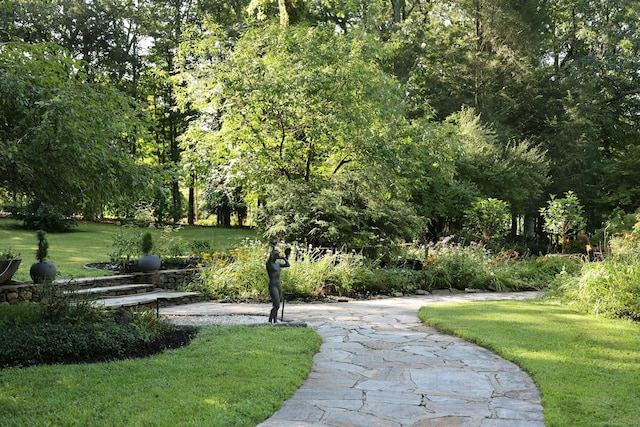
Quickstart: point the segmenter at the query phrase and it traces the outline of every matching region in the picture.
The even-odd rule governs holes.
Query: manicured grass
[[[550,302],[536,301],[508,302],[500,301],[423,307],[420,311],[420,318],[428,324],[488,348],[517,364],[530,373],[542,393],[546,425],[550,427],[637,426],[640,415],[640,325],[629,321],[598,319]]]
[[[321,338],[311,328],[261,327],[221,327],[214,326],[204,328],[189,346],[148,358],[96,364],[43,366],[29,368],[0,370],[0,426],[55,425],[66,426],[254,426],[274,413],[294,392],[306,378],[314,355],[319,349]]]
[[[48,234],[49,248],[49,259],[55,264],[58,271],[58,278],[66,278],[89,277],[109,274],[103,270],[90,270],[83,267],[86,263],[109,261],[109,255],[113,250],[113,239],[123,227],[117,225],[98,223],[90,223],[82,222],[70,232]],[[35,254],[37,248],[36,231],[20,229],[18,221],[7,219],[0,219],[0,250],[10,249],[14,252],[20,253],[23,261],[17,273],[14,277],[15,280],[30,281],[29,270],[32,263],[36,261]],[[217,250],[224,250],[234,247],[242,240],[246,238],[254,239],[258,237],[256,231],[247,229],[229,229],[213,227],[182,227],[176,231],[176,235],[181,237],[185,242],[197,240],[209,240]],[[162,231],[154,229],[152,233],[157,237]],[[134,232],[142,229],[133,229]]]

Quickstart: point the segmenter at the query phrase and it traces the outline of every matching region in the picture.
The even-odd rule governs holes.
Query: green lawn
[[[313,329],[260,326],[213,327],[205,327],[189,346],[147,358],[105,363],[77,365],[60,365],[0,370],[0,426],[254,426],[272,415],[295,391],[304,381],[311,366],[313,356],[319,349],[321,338]]]
[[[545,415],[545,423],[551,427],[637,426],[640,418],[640,325],[629,321],[598,319],[592,316],[577,313],[569,308],[548,302],[534,301],[511,302],[499,301],[423,307],[419,316],[424,322],[483,346],[514,362],[529,372],[541,391]]]
[[[69,232],[48,234],[50,260],[56,265],[60,278],[72,278],[94,276],[108,274],[103,271],[89,270],[84,268],[85,263],[109,261],[109,254],[113,249],[113,237],[123,228],[117,225],[109,224],[81,222],[78,227]],[[36,261],[35,254],[37,247],[36,231],[20,229],[18,221],[7,219],[0,219],[0,250],[10,250],[20,253],[23,261],[14,280],[30,281],[29,272],[30,265]],[[258,237],[257,231],[246,229],[229,229],[213,227],[182,227],[175,233],[187,242],[195,240],[209,240],[217,250],[223,250],[234,247],[243,239],[247,238],[254,239]],[[160,230],[151,230],[156,236],[160,234]],[[133,229],[138,232],[143,229]]]

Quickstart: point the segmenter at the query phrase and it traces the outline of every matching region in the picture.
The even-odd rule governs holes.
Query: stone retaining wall
[[[193,268],[191,269],[166,270],[150,273],[136,273],[132,274],[62,280],[57,280],[52,283],[56,290],[72,290],[140,283],[149,283],[160,289],[173,290],[186,286],[196,280],[199,269]],[[15,304],[22,302],[35,302],[40,301],[45,293],[50,291],[46,285],[39,285],[23,282],[11,282],[10,284],[0,285],[0,305]]]

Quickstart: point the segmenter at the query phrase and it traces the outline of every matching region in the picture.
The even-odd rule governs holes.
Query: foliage
[[[5,250],[0,250],[0,260],[20,259],[20,254],[15,252],[10,248]]]
[[[431,242],[428,246],[428,255],[424,263],[423,270],[428,289],[445,289],[450,288],[463,290],[467,288],[475,289],[506,290],[531,289],[547,289],[558,275],[568,272],[574,273],[579,270],[581,264],[580,258],[545,256],[532,257],[527,254],[521,254],[516,251],[504,250],[498,253],[493,253],[484,246],[474,242],[467,245],[454,242],[454,236],[448,236],[436,242]]]
[[[488,244],[504,236],[510,225],[510,215],[508,203],[494,198],[482,199],[478,198],[465,213],[468,227],[480,237],[482,241]]]
[[[460,243],[456,243],[452,240],[454,236],[448,236],[435,243],[430,243],[427,257],[424,268],[426,279],[429,289],[459,289],[463,290],[467,288],[478,289],[485,289],[494,284],[493,278],[496,274],[491,271],[489,254],[482,245],[474,243],[467,246]],[[499,285],[498,281],[494,283]]]
[[[637,360],[640,349],[640,330],[637,323],[617,320],[596,319],[591,315],[580,314],[570,308],[549,302],[535,300],[531,301],[498,301],[428,306],[420,310],[419,317],[428,324],[483,346],[520,366],[531,375],[542,394],[545,418],[543,423],[550,427],[611,425],[630,426],[635,425],[640,414],[635,391],[640,380],[640,369]]]
[[[513,251],[504,251],[498,254],[493,254],[483,246],[475,243],[468,245],[453,242],[451,236],[429,245],[427,259],[418,254],[400,258],[399,262],[383,264],[357,253],[321,248],[295,246],[290,262],[291,266],[282,272],[283,291],[302,298],[314,298],[335,295],[353,296],[384,295],[395,293],[412,293],[417,290],[454,289],[464,290],[468,288],[500,291],[526,289],[547,289],[557,277],[567,274],[577,274],[581,265],[581,258],[552,256],[529,257]],[[233,300],[249,298],[268,299],[264,264],[269,248],[258,242],[246,242],[240,248],[226,252],[202,253],[203,269],[199,282],[190,285],[190,289],[200,291],[208,298]]]
[[[131,311],[129,322],[118,322],[110,311],[102,307],[93,306],[88,301],[81,301],[76,304],[69,304],[71,298],[50,288],[48,292],[50,297],[41,303],[24,304],[0,309],[0,326],[2,326],[4,338],[0,344],[0,367],[17,366],[58,363],[117,359],[176,330],[175,326],[156,318],[154,311]]]
[[[526,140],[501,142],[497,130],[483,123],[477,111],[471,108],[464,108],[452,114],[445,119],[454,126],[454,137],[459,146],[456,158],[457,179],[472,182],[477,188],[484,198],[496,198],[507,202],[513,214],[521,215],[529,212],[538,205],[531,202],[540,196],[549,180],[549,163],[545,151]]]
[[[291,261],[291,266],[282,273],[288,285],[288,291],[300,296],[322,297],[328,295],[353,296],[386,295],[397,292],[411,292],[420,287],[420,272],[403,268],[381,268],[378,262],[373,261],[360,254],[313,247],[309,246],[295,249],[295,261]]]
[[[421,276],[419,272],[408,269],[381,269],[378,264],[358,254],[311,247],[295,247],[290,260],[291,266],[282,272],[283,291],[299,297],[323,297],[327,295],[343,295],[347,296],[388,294],[394,292],[410,292],[421,287]],[[240,299],[249,298],[268,299],[265,264],[268,251],[267,246],[258,242],[246,242],[242,246],[235,250],[202,254],[204,268],[199,283],[190,285],[190,289],[200,291],[208,297],[218,299]]]
[[[544,221],[544,231],[552,235],[555,239],[556,244],[560,243],[564,254],[567,239],[570,234],[574,234],[582,230],[585,224],[584,213],[584,209],[577,196],[573,191],[567,191],[564,198],[557,198],[551,194],[551,200],[549,200],[546,208],[539,209]]]
[[[0,45],[0,100],[0,123],[0,138],[3,142],[0,152],[0,187],[27,198],[29,202],[44,203],[66,216],[119,201],[129,201],[146,191],[146,183],[151,181],[147,168],[139,164],[131,154],[142,138],[140,115],[132,106],[132,100],[114,88],[92,81],[85,72],[85,64],[73,58],[69,51],[51,43],[35,44],[8,42]]]
[[[199,62],[186,64],[181,80],[190,82],[183,96],[183,102],[192,102],[202,112],[198,122],[192,124],[193,140],[186,136],[184,148],[194,148],[188,160],[201,169],[222,160],[243,173],[243,177],[258,191],[260,183],[276,183],[282,180],[314,180],[368,166],[382,173],[393,153],[389,142],[393,139],[395,126],[402,123],[402,108],[400,88],[395,81],[381,70],[379,63],[384,53],[376,41],[359,32],[338,36],[330,28],[295,26],[283,29],[278,26],[250,29],[232,45],[225,43],[225,36],[219,27],[212,26],[205,32],[196,29],[189,35],[200,38],[184,42],[182,54]],[[216,123],[212,130],[203,134],[202,127],[210,128],[209,123]],[[196,138],[203,141],[195,146],[189,145]]]
[[[630,319],[636,321],[640,320],[640,271],[638,267],[640,259],[640,245],[637,235],[639,222],[635,215],[627,216],[620,211],[612,216],[607,228],[616,231],[632,228],[631,232],[619,232],[607,242],[611,253],[601,262],[584,262],[580,271],[561,276],[554,284],[555,289],[552,295],[582,310],[591,312],[598,316]]]
[[[585,262],[580,271],[572,275],[563,275],[556,283],[557,288],[553,295],[581,310],[590,312],[604,317],[630,319],[636,321],[640,320],[640,268],[638,263],[640,259],[640,251],[638,245],[634,244],[632,248],[627,247],[627,251],[608,256],[603,262]]]
[[[357,172],[347,177],[334,177],[329,183],[293,182],[284,182],[268,186],[267,203],[262,207],[256,219],[257,224],[265,231],[265,238],[272,241],[298,241],[314,246],[351,249],[363,251],[373,258],[385,251],[399,239],[410,241],[418,234],[420,221],[412,207],[376,186],[375,182]]]
[[[218,299],[235,298],[269,297],[265,280],[266,272],[265,268],[266,256],[266,247],[257,242],[247,241],[238,248],[226,252],[200,253],[203,260],[203,269],[199,283],[190,285],[189,289],[202,292],[206,297]]]
[[[113,235],[112,250],[109,254],[111,261],[116,262],[125,263],[141,255],[149,255],[152,249],[155,254],[166,260],[177,259],[191,255],[194,251],[193,244],[189,245],[184,238],[181,237],[180,228],[166,227],[157,230],[153,232],[149,230],[142,231],[132,227],[126,226],[121,228]],[[209,242],[200,240],[199,246],[210,246]]]
[[[124,229],[120,228],[113,236],[113,240],[112,245],[113,249],[109,254],[111,261],[118,262],[127,262],[138,255],[140,255],[140,241],[142,237],[142,232],[133,232],[128,229]]]
[[[234,176],[229,165],[225,167],[214,168],[210,171],[203,189],[203,196],[202,210],[211,214],[215,214],[217,218],[217,226],[231,226],[231,217],[233,213],[236,216],[238,225],[242,226],[247,215],[247,205],[245,199],[246,195],[242,186],[242,180]]]
[[[36,259],[41,263],[45,261],[48,257],[49,245],[46,232],[42,230],[38,230],[36,235],[38,242],[38,246],[36,254]]]
[[[78,224],[74,218],[64,214],[57,206],[42,202],[34,201],[24,206],[17,204],[8,204],[5,207],[14,217],[21,220],[26,228],[33,230],[43,230],[49,232],[59,232],[68,231]]]
[[[148,231],[147,231],[142,234],[140,241],[140,249],[142,253],[142,254],[149,255],[153,248],[153,239],[152,234]]]
[[[390,199],[411,203],[418,214],[430,220],[429,231],[433,239],[459,229],[461,215],[477,197],[508,201],[513,215],[535,215],[544,202],[541,198],[573,189],[583,200],[588,229],[596,229],[611,210],[618,206],[630,212],[640,206],[638,84],[637,59],[640,46],[637,2],[629,0],[564,0],[541,4],[538,0],[428,1],[273,1],[269,0],[215,1],[102,0],[98,2],[21,0],[0,3],[1,116],[0,185],[4,195],[58,205],[64,215],[83,213],[88,219],[104,212],[128,215],[141,198],[152,202],[157,220],[180,219],[183,209],[182,187],[190,186],[192,197],[213,168],[229,168],[227,188],[240,189],[251,209],[265,201],[264,185],[285,179],[326,178],[336,170],[345,175],[368,168]],[[192,218],[196,196],[190,198]]]
[[[186,83],[182,101],[197,106],[201,114],[184,137],[183,145],[188,166],[194,171],[215,170],[215,181],[224,182],[217,190],[241,188],[249,196],[263,202],[257,220],[269,239],[297,240],[314,245],[360,247],[377,244],[379,240],[413,237],[417,216],[405,202],[402,190],[392,185],[400,151],[392,143],[404,128],[403,107],[399,85],[380,68],[385,55],[376,41],[359,32],[349,33],[338,37],[327,27],[292,26],[285,29],[273,26],[248,31],[242,38],[225,43],[224,32],[213,26],[206,32],[199,31],[191,34],[200,38],[184,43],[182,54],[197,63],[188,63],[181,76]],[[226,198],[214,197],[216,203],[226,200],[237,202],[226,190]]]

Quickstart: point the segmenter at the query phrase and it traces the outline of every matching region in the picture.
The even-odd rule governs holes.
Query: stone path
[[[478,346],[422,325],[416,315],[420,307],[443,302],[533,298],[536,293],[472,294],[417,296],[321,304],[285,304],[285,321],[301,321],[314,328],[324,339],[307,380],[287,402],[269,419],[258,427],[305,427],[309,426],[368,427],[432,426],[439,427],[544,427],[543,412],[538,391],[530,377],[514,364]],[[270,305],[256,304],[197,303],[161,309],[161,313],[173,316],[197,316],[205,323],[216,323],[216,319],[247,316],[266,322]]]

